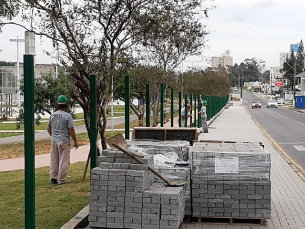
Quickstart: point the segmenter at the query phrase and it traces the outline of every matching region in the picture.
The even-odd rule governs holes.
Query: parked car
[[[282,98],[277,98],[277,104],[280,105],[285,104],[285,100]]]
[[[233,91],[236,92],[237,92],[237,87],[233,87]]]
[[[278,104],[276,100],[270,99],[269,101],[268,99],[267,108],[273,108],[271,107],[277,108],[278,106]]]
[[[255,108],[261,108],[261,102],[257,100],[253,100],[252,103],[252,109]]]

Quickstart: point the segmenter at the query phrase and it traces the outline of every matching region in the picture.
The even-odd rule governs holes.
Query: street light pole
[[[293,109],[295,109],[295,86],[296,70],[296,63],[297,59],[295,58],[294,62],[294,66],[293,66],[286,62],[287,65],[293,69],[294,73],[292,82],[293,90]]]
[[[18,43],[17,44],[17,78],[16,76],[17,80],[17,86],[18,84],[17,89],[18,89],[17,96],[17,102],[19,107],[20,105],[20,98],[19,87],[20,75],[19,60],[19,43],[21,42],[25,42],[25,39],[18,39],[18,37],[17,35],[17,39],[9,39],[9,41],[14,42]]]

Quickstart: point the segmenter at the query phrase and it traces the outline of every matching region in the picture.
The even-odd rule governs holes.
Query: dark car
[[[252,103],[252,109],[255,108],[261,108],[261,102],[256,100],[253,100]]]

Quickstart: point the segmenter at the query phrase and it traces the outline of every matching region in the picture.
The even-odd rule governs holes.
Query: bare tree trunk
[[[107,123],[107,118],[106,111],[107,107],[105,106],[103,107],[101,107],[100,110],[99,115],[100,113],[98,120],[99,133],[101,137],[101,145],[103,150],[106,149],[107,149],[106,138],[105,131]]]
[[[142,112],[132,103],[130,103],[130,106],[131,108],[137,116],[138,117],[139,125],[139,126],[143,126],[143,119],[144,113],[140,113]]]

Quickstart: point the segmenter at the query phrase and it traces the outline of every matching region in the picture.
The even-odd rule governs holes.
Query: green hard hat
[[[60,104],[66,104],[68,101],[67,97],[64,95],[60,95],[57,100],[57,103]]]
[[[204,100],[203,103],[205,105],[207,105],[207,101]]]

